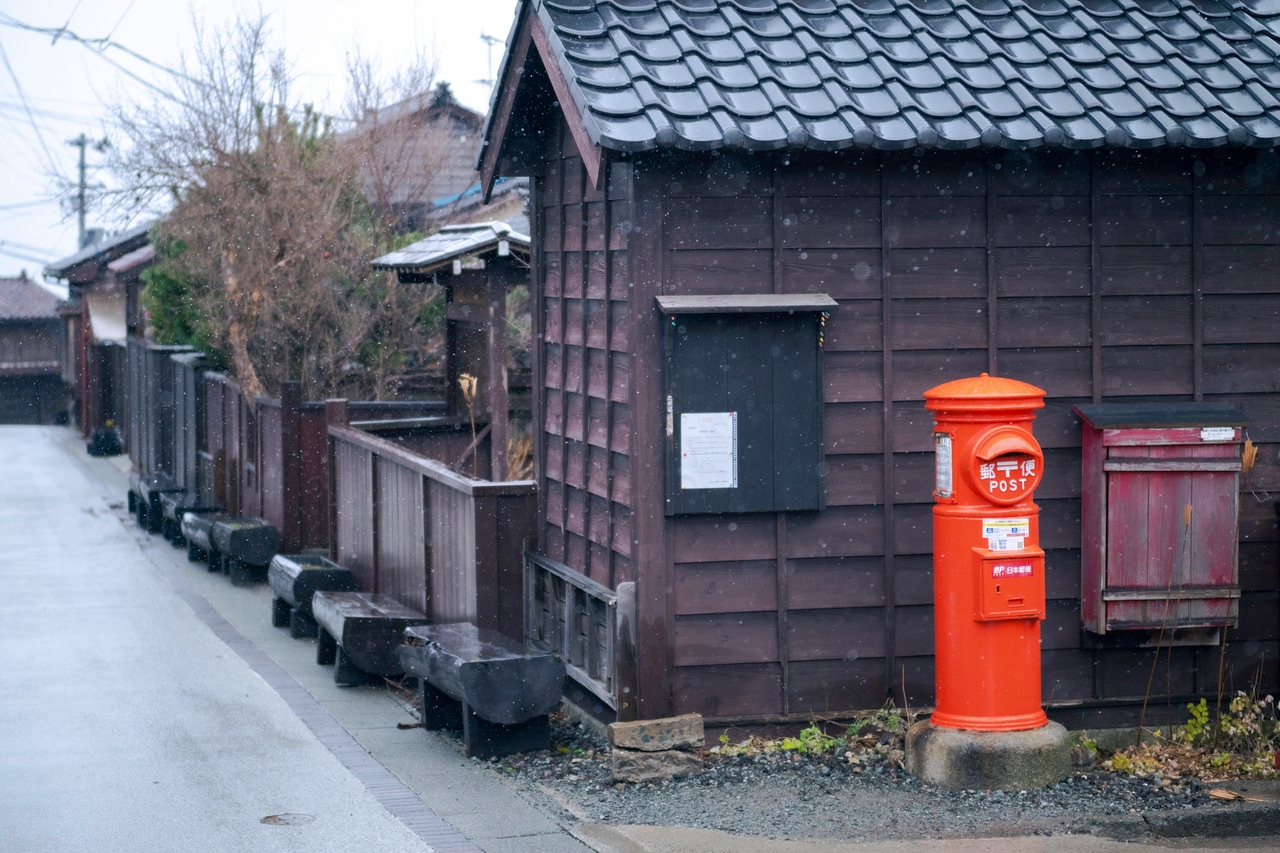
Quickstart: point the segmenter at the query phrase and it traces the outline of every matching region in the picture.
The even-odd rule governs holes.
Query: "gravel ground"
[[[901,739],[885,733],[873,745],[821,758],[789,752],[707,756],[705,773],[662,783],[614,784],[610,778],[608,745],[590,729],[559,716],[553,719],[553,746],[550,751],[509,757],[492,762],[526,797],[563,808],[578,820],[616,825],[638,824],[693,827],[782,840],[844,839],[849,841],[1090,833],[1105,816],[1174,811],[1200,806],[1221,807],[1198,782],[1131,777],[1097,769],[1080,769],[1061,783],[1042,790],[1019,792],[953,791],[926,785],[900,768]]]

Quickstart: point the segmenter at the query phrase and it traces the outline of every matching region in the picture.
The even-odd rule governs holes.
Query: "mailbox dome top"
[[[954,406],[964,407],[979,402],[1021,408],[1039,409],[1044,406],[1043,399],[1046,392],[1041,388],[1016,380],[1000,377],[994,377],[982,372],[979,376],[954,380],[934,387],[924,392],[927,409],[950,408]]]

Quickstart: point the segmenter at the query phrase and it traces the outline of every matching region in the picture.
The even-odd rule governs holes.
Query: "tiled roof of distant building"
[[[58,297],[41,287],[35,282],[25,277],[0,277],[0,321],[13,320],[45,320],[57,318],[56,307],[59,301]]]

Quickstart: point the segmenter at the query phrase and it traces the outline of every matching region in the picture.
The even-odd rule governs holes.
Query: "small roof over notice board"
[[[485,222],[472,224],[444,226],[439,232],[402,249],[377,258],[371,263],[374,268],[396,271],[402,282],[420,282],[437,272],[448,269],[457,272],[466,265],[466,259],[490,253],[503,257],[513,255],[527,257],[530,250],[530,237],[513,230],[504,222]]]

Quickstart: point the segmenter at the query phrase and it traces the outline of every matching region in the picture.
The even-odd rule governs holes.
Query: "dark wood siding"
[[[1048,392],[1034,430],[1045,451],[1046,474],[1037,498],[1047,559],[1048,617],[1044,625],[1044,698],[1075,723],[1129,722],[1114,711],[1140,693],[1152,652],[1095,643],[1079,627],[1081,434],[1072,404],[1119,400],[1209,400],[1237,404],[1250,418],[1259,463],[1245,478],[1240,537],[1241,625],[1227,636],[1228,689],[1248,685],[1259,672],[1270,690],[1280,678],[1280,574],[1274,496],[1280,487],[1280,286],[1273,269],[1280,260],[1280,181],[1270,153],[983,152],[761,156],[652,155],[611,163],[601,191],[590,190],[567,137],[552,145],[534,190],[541,433],[539,456],[541,550],[608,586],[637,579],[641,716],[694,711],[713,717],[797,717],[880,705],[888,698],[917,707],[933,702],[931,424],[920,394],[940,382],[985,372],[1032,382]],[[828,321],[823,358],[828,509],[818,512],[661,518],[660,323],[652,295],[663,294],[828,293],[840,303]],[[1217,690],[1217,650],[1178,649],[1173,663],[1185,667],[1175,694]]]

